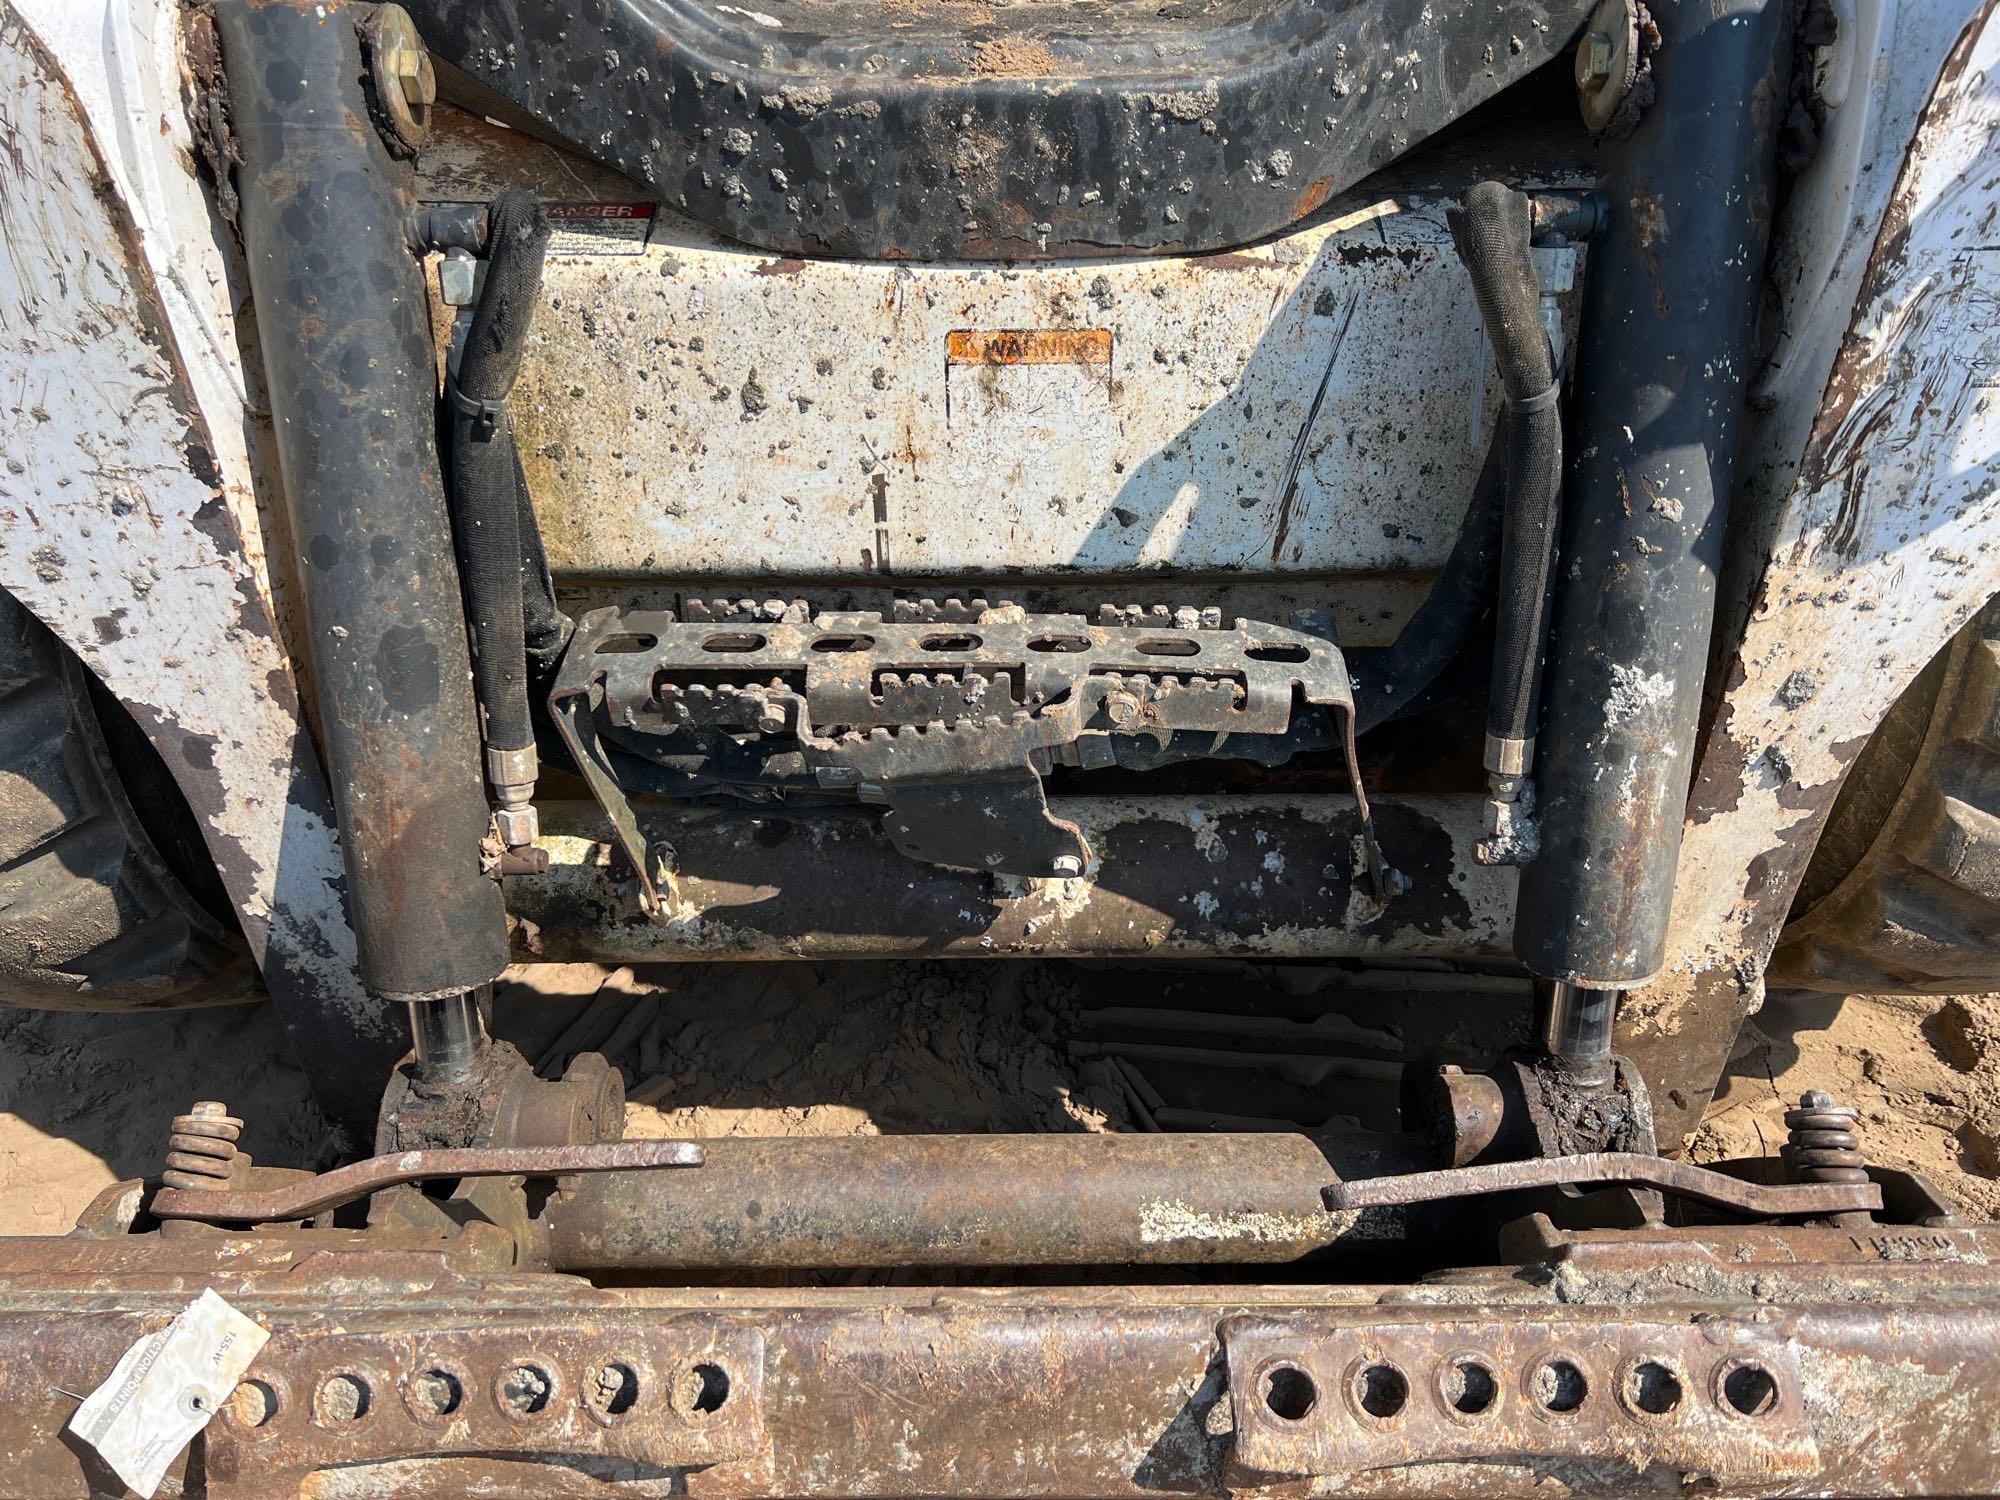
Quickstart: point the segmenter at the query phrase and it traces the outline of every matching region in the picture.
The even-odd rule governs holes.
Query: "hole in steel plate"
[[[255,1429],[263,1426],[277,1415],[280,1402],[276,1389],[265,1381],[247,1378],[238,1384],[225,1403],[224,1409],[232,1424],[245,1429]]]
[[[431,1419],[448,1417],[458,1410],[464,1399],[463,1382],[455,1372],[440,1366],[434,1366],[421,1370],[412,1376],[406,1388],[406,1403],[417,1417]]]
[[[373,1394],[367,1379],[358,1373],[344,1372],[327,1377],[316,1389],[313,1398],[313,1416],[322,1426],[335,1427],[359,1421],[370,1412]]]
[[[1258,645],[1246,648],[1244,655],[1252,660],[1283,663],[1297,663],[1309,661],[1311,652],[1303,646],[1288,644]]]
[[[1649,1415],[1665,1415],[1678,1407],[1683,1397],[1682,1385],[1677,1375],[1670,1367],[1656,1360],[1647,1360],[1634,1365],[1627,1375],[1625,1386],[1628,1401],[1634,1409]]]
[[[630,1411],[638,1401],[640,1386],[636,1369],[621,1360],[610,1360],[600,1365],[591,1375],[584,1388],[584,1402],[599,1419],[608,1421]]]
[[[1770,1413],[1777,1405],[1778,1389],[1776,1380],[1761,1366],[1754,1364],[1743,1364],[1730,1369],[1722,1381],[1723,1398],[1734,1411],[1745,1416],[1758,1417]]]
[[[1354,1376],[1354,1398],[1361,1410],[1371,1417],[1381,1420],[1392,1418],[1402,1411],[1407,1403],[1409,1392],[1408,1382],[1400,1370],[1388,1363],[1376,1362],[1365,1366]]]
[[[1150,656],[1190,657],[1198,655],[1201,649],[1199,642],[1183,637],[1151,637],[1138,641],[1133,648],[1139,653]]]
[[[875,638],[864,634],[825,636],[813,641],[811,648],[814,652],[829,653],[849,653],[864,652],[875,646]]]
[[[1264,1378],[1263,1402],[1272,1414],[1285,1421],[1301,1421],[1309,1414],[1317,1402],[1318,1394],[1316,1384],[1308,1373],[1294,1365],[1280,1365],[1268,1371]]]
[[[1546,1361],[1535,1371],[1532,1388],[1535,1399],[1547,1411],[1558,1414],[1569,1414],[1579,1409],[1588,1395],[1588,1382],[1582,1370],[1568,1359],[1557,1358]]]
[[[919,643],[921,648],[927,652],[948,653],[970,652],[980,649],[983,644],[983,638],[973,634],[929,635]]]
[[[1498,1396],[1498,1384],[1490,1368],[1476,1359],[1461,1356],[1450,1363],[1444,1374],[1443,1391],[1446,1400],[1453,1410],[1463,1415],[1478,1415],[1491,1409]]]
[[[766,645],[766,636],[753,632],[728,632],[705,637],[701,644],[702,650],[712,653],[748,653],[760,650]]]
[[[696,1364],[685,1371],[677,1382],[674,1391],[675,1404],[690,1414],[710,1414],[722,1409],[732,1392],[730,1377],[722,1367],[713,1363],[704,1362]]]
[[[1043,653],[1080,653],[1088,650],[1090,643],[1087,637],[1069,635],[1035,637],[1027,642],[1027,650]]]
[[[553,1391],[554,1382],[546,1370],[525,1362],[506,1369],[496,1382],[496,1393],[503,1410],[512,1416],[523,1417],[539,1414],[548,1407]]]
[[[636,654],[654,649],[658,643],[658,637],[647,634],[626,633],[610,636],[597,643],[593,654]]]

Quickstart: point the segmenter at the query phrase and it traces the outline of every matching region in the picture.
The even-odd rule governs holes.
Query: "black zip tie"
[[[468,397],[458,386],[455,379],[448,379],[445,385],[445,396],[454,411],[472,422],[469,435],[473,440],[483,442],[491,440],[505,411],[504,402],[496,402]]]

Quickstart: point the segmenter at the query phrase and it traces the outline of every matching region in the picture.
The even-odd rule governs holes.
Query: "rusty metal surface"
[[[612,1329],[590,1320],[478,1319],[360,1334],[328,1329],[282,1333],[271,1340],[205,1440],[204,1465],[209,1482],[228,1493],[275,1494],[315,1470],[363,1460],[372,1465],[407,1458],[560,1454],[574,1461],[612,1458],[643,1469],[698,1469],[755,1458],[765,1443],[765,1340],[757,1329],[628,1322]]]
[[[133,1340],[160,1327],[207,1283],[274,1332],[249,1381],[277,1374],[291,1399],[284,1436],[327,1467],[307,1480],[309,1495],[717,1495],[1218,1496],[1274,1483],[1245,1464],[1270,1436],[1237,1415],[1236,1363],[1254,1348],[1327,1373],[1321,1398],[1338,1404],[1348,1363],[1371,1349],[1400,1354],[1414,1406],[1400,1426],[1354,1425],[1314,1488],[1371,1496],[1645,1495],[1728,1474],[1727,1494],[1978,1495],[2000,1485],[2000,1233],[1991,1227],[1852,1235],[1821,1229],[1583,1235],[1548,1260],[1397,1285],[1259,1285],[597,1289],[573,1278],[478,1270],[448,1247],[367,1249],[357,1233],[0,1241],[0,1491],[44,1500],[86,1495],[102,1472],[61,1438],[61,1424]],[[669,1405],[635,1404],[624,1437],[574,1413],[590,1372],[621,1356],[675,1370],[718,1350],[736,1388],[761,1377],[761,1445],[747,1459],[697,1451]],[[1524,1417],[1509,1451],[1412,1463],[1415,1430],[1451,1432],[1414,1402],[1438,1403],[1435,1360],[1456,1353],[1487,1354],[1503,1401],[1493,1420],[1511,1432],[1547,1354],[1567,1355],[1592,1379],[1572,1419]],[[1707,1380],[1729,1359],[1765,1360],[1778,1379],[1778,1420],[1691,1411],[1641,1422],[1620,1405],[1627,1367],[1655,1352],[1678,1364],[1685,1403],[1713,1402]],[[184,1493],[263,1496],[296,1488],[226,1416],[173,1472]],[[428,1459],[389,1460],[428,1432],[401,1403],[437,1349],[463,1359],[466,1396],[486,1403]],[[560,1386],[543,1428],[516,1432],[490,1403],[495,1374],[540,1358]],[[326,1379],[359,1370],[377,1377],[373,1414],[352,1431],[326,1430],[305,1414]],[[1810,1471],[1776,1472],[1803,1451],[1818,1455]],[[662,1462],[603,1460],[647,1446]],[[492,1450],[463,1457],[475,1432]]]
[[[1686,1199],[1763,1217],[1812,1216],[1882,1208],[1881,1190],[1869,1182],[1755,1183],[1685,1162],[1628,1152],[1596,1152],[1574,1156],[1493,1163],[1333,1183],[1323,1190],[1329,1209],[1402,1206],[1538,1187],[1613,1183],[1656,1187]]]
[[[1364,1131],[1318,1135],[1271,1132],[1239,1134],[944,1135],[841,1138],[726,1138],[705,1142],[709,1162],[698,1175],[614,1175],[582,1183],[547,1210],[547,1256],[558,1268],[636,1270],[882,1266],[1194,1265],[1293,1261],[1332,1246],[1377,1241],[1399,1230],[1395,1213],[1329,1211],[1319,1196],[1329,1178],[1401,1171],[1435,1159],[1421,1141]]]
[[[702,1166],[705,1148],[693,1142],[642,1140],[562,1145],[419,1149],[368,1158],[270,1190],[242,1191],[219,1188],[163,1188],[149,1204],[154,1217],[164,1220],[186,1219],[214,1223],[275,1223],[303,1219],[398,1184],[445,1179],[524,1176],[550,1177]]]
[[[1137,743],[1152,755],[1243,755],[1246,745],[1292,732],[1300,705],[1330,710],[1345,727],[1352,783],[1353,695],[1343,654],[1322,634],[1203,611],[1124,611],[1107,604],[1096,615],[1040,614],[982,600],[901,601],[891,612],[812,612],[804,602],[717,611],[597,611],[579,621],[549,699],[557,727],[609,817],[650,915],[660,910],[658,887],[603,740],[609,736],[628,752],[697,758],[726,747],[733,761],[762,752],[793,769],[770,778],[771,790],[798,782],[886,807],[883,828],[901,854],[948,868],[1043,878],[1081,875],[1091,854],[1077,826],[1049,814],[1041,779],[1058,765],[1098,770],[1118,763],[1120,743]],[[1356,794],[1372,889],[1386,894],[1365,797]],[[590,733],[578,720],[585,705],[598,722]]]
[[[1991,456],[2000,449],[2000,407],[1993,399],[1991,352],[2000,338],[2000,250],[1993,246],[1991,207],[2000,190],[2000,26],[1990,3],[1917,8],[1904,20],[1945,67],[1908,140],[1887,123],[1875,170],[1896,181],[1870,245],[1853,316],[1823,388],[1807,384],[1797,462],[1747,467],[1784,487],[1748,497],[1761,529],[1732,545],[1741,556],[1771,559],[1748,583],[1743,632],[1710,676],[1719,693],[1691,793],[1664,978],[1628,996],[1621,1009],[1619,1051],[1639,1062],[1656,1089],[1662,1139],[1673,1140],[1697,1122],[1736,1042],[1741,1020],[1762,1002],[1764,967],[1846,771],[1895,698],[1996,591],[1991,549],[2000,544],[2000,493]],[[1797,398],[1773,416],[1777,441],[1801,425]]]
[[[380,996],[421,1000],[490,983],[507,961],[502,899],[479,865],[489,817],[478,761],[478,730],[463,605],[434,432],[435,388],[421,268],[409,247],[407,222],[415,206],[410,173],[369,118],[360,27],[374,12],[366,5],[329,3],[310,13],[273,0],[230,0],[215,10],[226,80],[240,227],[283,474],[324,750],[334,793],[363,983]]]
[[[647,962],[677,957],[722,959],[927,956],[1185,955],[1503,957],[1508,953],[1515,871],[1477,864],[1470,849],[1482,826],[1477,796],[1375,799],[1371,806],[1381,845],[1409,886],[1385,909],[1372,898],[1354,805],[1344,794],[1288,796],[1052,797],[1051,812],[1080,828],[1093,856],[1078,878],[1044,880],[974,874],[916,863],[896,850],[868,812],[713,812],[642,804],[632,832],[660,865],[662,914],[650,922],[640,913],[624,867],[612,864],[602,813],[592,804],[544,804],[541,846],[551,858],[547,873],[507,881],[517,957],[565,961]]]
[[[1546,1319],[1516,1315],[1397,1322],[1360,1312],[1310,1328],[1260,1318],[1229,1318],[1221,1324],[1235,1437],[1232,1464],[1250,1477],[1337,1475],[1402,1463],[1449,1463],[1498,1455],[1567,1458],[1702,1474],[1727,1485],[1809,1479],[1821,1466],[1807,1413],[1798,1353],[1781,1334],[1746,1323],[1720,1338],[1715,1329],[1679,1320],[1601,1312]]]

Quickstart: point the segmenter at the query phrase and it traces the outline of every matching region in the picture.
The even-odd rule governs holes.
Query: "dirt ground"
[[[690,966],[638,972],[566,964],[522,971],[496,995],[494,1026],[551,1074],[576,1050],[604,1050],[626,1073],[630,1136],[812,1135],[941,1130],[1045,1131],[1289,1127],[1347,1117],[1385,1125],[1395,1097],[1393,1053],[1407,1046],[1450,1049],[1469,1006],[1511,1003],[1487,982],[1434,973],[1357,985],[1316,970],[1155,968],[1022,963]],[[220,1098],[248,1122],[243,1143],[260,1162],[307,1167],[325,1162],[330,1141],[268,1006],[129,1017],[0,1011],[0,1234],[60,1234],[104,1185],[155,1171],[169,1119],[197,1098]],[[1778,994],[1753,1021],[1691,1153],[1699,1160],[1776,1151],[1783,1138],[1782,1111],[1806,1087],[1828,1088],[1859,1109],[1870,1159],[1922,1171],[1970,1215],[2000,1217],[2000,996],[1918,1001]]]

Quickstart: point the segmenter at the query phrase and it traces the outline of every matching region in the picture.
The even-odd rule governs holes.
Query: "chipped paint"
[[[73,6],[34,2],[0,23],[0,202],[6,205],[0,248],[0,387],[10,408],[9,464],[0,476],[0,581],[66,642],[136,714],[198,815],[267,982],[299,1015],[326,1010],[354,1032],[386,1034],[384,1019],[356,984],[342,897],[340,855],[315,754],[299,720],[297,688],[273,623],[225,265],[191,163],[179,98],[177,8],[160,0],[116,0]],[[120,609],[118,631],[99,630],[97,619]]]
[[[1258,1243],[1296,1244],[1315,1235],[1335,1236],[1346,1232],[1360,1212],[1324,1213],[1305,1220],[1294,1216],[1251,1210],[1219,1215],[1198,1209],[1182,1200],[1154,1198],[1139,1205],[1139,1233],[1141,1242],[1150,1245],[1194,1241],[1229,1243],[1247,1240]]]
[[[662,204],[644,257],[552,256],[513,409],[552,564],[559,576],[599,579],[1111,577],[1198,571],[1222,583],[1275,574],[1427,578],[1452,546],[1495,419],[1501,390],[1437,194],[1361,195],[1318,222],[1224,257],[1059,261],[1030,268],[772,258],[716,238]],[[552,187],[548,147],[440,112],[440,166],[420,162],[424,197],[479,197],[514,179]],[[1339,327],[1352,319],[1291,497],[1278,493]],[[1574,314],[1578,250],[1537,250],[1538,269],[1563,315]],[[753,376],[763,397],[750,412],[740,397]]]
[[[1698,1114],[1733,1045],[1740,1019],[1762,1000],[1761,972],[1843,775],[1895,698],[2000,587],[2000,408],[1992,382],[1991,351],[2000,347],[2000,243],[1993,220],[2000,193],[2000,32],[1990,0],[1966,24],[1911,142],[1881,223],[1849,331],[1830,370],[1824,398],[1781,506],[1751,501],[1773,517],[1768,566],[1753,587],[1742,637],[1723,659],[1724,692],[1696,772],[1663,978],[1629,997],[1621,1015],[1624,1044],[1656,1080],[1675,1080],[1657,1101],[1663,1140],[1685,1128]],[[1893,117],[1884,123],[1877,155],[1893,163],[1902,153]],[[1934,29],[1964,15],[1932,15]]]

